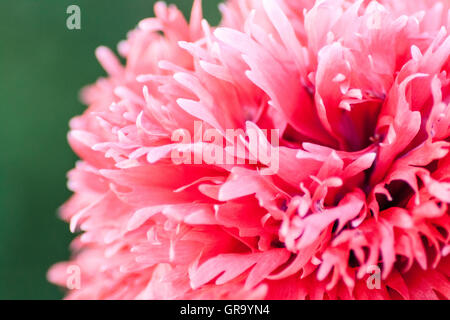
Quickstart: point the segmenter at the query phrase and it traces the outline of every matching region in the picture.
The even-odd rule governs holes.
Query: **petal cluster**
[[[80,267],[80,286],[66,292],[69,299],[450,299],[450,153],[450,3],[445,0],[384,0],[378,1],[322,0],[229,0],[220,7],[224,19],[217,28],[202,19],[201,1],[195,0],[189,23],[178,9],[160,2],[155,5],[155,18],[144,19],[117,48],[126,62],[124,66],[107,47],[99,47],[95,54],[108,75],[82,91],[82,98],[89,108],[70,122],[69,144],[81,159],[69,174],[69,188],[75,193],[61,209],[62,218],[70,222],[71,231],[82,231],[72,244],[73,259],[53,266],[48,275],[49,280],[66,288],[71,265]],[[204,161],[174,162],[173,153],[188,153],[196,160],[207,150],[219,150],[232,162],[209,163]],[[278,170],[267,173],[268,163],[257,152],[277,149]],[[228,144],[199,138],[198,123],[202,130],[214,129]],[[194,137],[194,141],[174,141],[173,134]],[[241,134],[231,142],[225,133],[231,129]],[[277,130],[276,139],[267,132]]]

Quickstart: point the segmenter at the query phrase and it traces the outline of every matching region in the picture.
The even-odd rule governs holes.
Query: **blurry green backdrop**
[[[68,225],[57,218],[57,208],[71,195],[66,186],[66,172],[73,167],[76,160],[66,141],[69,119],[73,116],[82,113],[85,107],[78,101],[78,91],[85,85],[91,83],[104,74],[94,56],[95,47],[105,45],[115,50],[116,45],[139,20],[153,15],[154,0],[0,0],[0,299],[60,299],[63,295],[62,290],[48,283],[46,279],[46,272],[53,263],[67,259],[69,255],[68,247],[72,237]],[[67,7],[73,3],[81,8],[81,30],[70,30],[66,29]],[[204,15],[213,25],[219,22],[218,0],[203,0]],[[189,14],[192,0],[168,0],[177,4],[185,14]]]

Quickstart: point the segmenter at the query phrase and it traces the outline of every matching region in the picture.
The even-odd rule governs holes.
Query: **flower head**
[[[82,97],[89,109],[70,122],[69,143],[81,160],[69,174],[69,187],[75,194],[61,209],[62,217],[70,222],[71,231],[83,231],[74,241],[72,261],[56,264],[49,272],[50,281],[66,286],[68,265],[78,265],[81,271],[81,288],[68,291],[68,298],[95,299],[390,299],[450,299],[450,240],[450,77],[450,5],[448,1],[414,0],[353,1],[347,0],[231,0],[220,6],[224,18],[218,28],[202,20],[201,1],[195,1],[189,24],[177,9],[160,2],[155,5],[155,18],[144,19],[117,48],[127,62],[123,66],[110,50],[101,46],[95,53],[109,75],[83,90]],[[266,171],[271,163],[262,156],[268,150],[277,156],[277,170]],[[221,153],[216,162],[204,161],[205,152]],[[218,139],[205,139],[204,130],[213,130]],[[235,140],[225,134],[231,129],[238,133]],[[174,161],[174,155],[190,155],[182,161]]]

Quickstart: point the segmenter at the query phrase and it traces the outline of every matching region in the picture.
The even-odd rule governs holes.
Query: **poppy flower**
[[[81,91],[88,110],[70,121],[69,144],[81,159],[70,173],[68,185],[74,194],[61,209],[61,217],[70,222],[70,229],[81,233],[72,243],[73,258],[52,267],[48,275],[50,281],[66,288],[71,265],[79,267],[79,286],[68,290],[67,299],[448,299],[450,295],[450,215],[450,59],[450,3],[445,0],[385,0],[377,1],[323,0],[229,0],[220,6],[223,18],[219,26],[213,28],[202,18],[201,1],[195,0],[189,23],[176,7],[157,2],[154,17],[145,19],[118,45],[118,53],[127,61],[123,66],[109,48],[99,47],[95,54],[108,75]],[[269,150],[278,164],[268,172],[271,162],[260,155]],[[204,154],[222,151],[216,162],[205,161]],[[213,130],[220,139],[205,138],[204,130]],[[233,139],[226,136],[227,129],[237,133]],[[174,154],[190,156],[174,161]]]

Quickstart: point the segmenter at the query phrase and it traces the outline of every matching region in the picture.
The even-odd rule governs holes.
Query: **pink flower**
[[[49,272],[49,280],[66,287],[71,265],[80,267],[79,287],[68,290],[67,299],[450,299],[450,208],[450,57],[450,2],[443,0],[324,1],[300,0],[231,0],[222,5],[223,20],[220,26],[212,29],[202,17],[200,1],[195,1],[189,25],[177,8],[157,2],[154,18],[144,19],[117,48],[126,61],[124,67],[108,48],[100,47],[95,53],[108,75],[83,91],[82,98],[90,108],[70,122],[69,142],[81,160],[69,174],[69,188],[75,193],[61,210],[62,217],[70,222],[71,231],[83,231],[74,241],[72,261],[56,264]],[[222,146],[215,141],[173,142],[173,133],[178,131],[199,138],[193,124],[200,121],[203,127],[223,134],[228,129],[259,133],[254,142],[245,137],[232,142],[231,147],[245,149],[244,161],[261,150],[278,150],[279,168],[274,174],[263,174],[268,164],[256,156],[256,163],[173,163],[172,153],[184,151],[195,156],[205,148]],[[279,148],[266,131],[279,129]],[[218,149],[237,158],[225,145]]]

